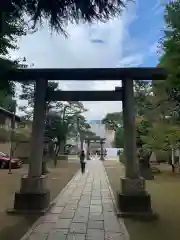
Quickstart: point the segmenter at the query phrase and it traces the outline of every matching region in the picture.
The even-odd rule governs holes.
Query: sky
[[[143,0],[137,0],[136,3],[130,2],[119,18],[113,19],[106,23],[96,23],[92,25],[83,24],[77,25],[69,25],[67,28],[68,37],[66,39],[63,35],[51,34],[47,26],[35,33],[24,37],[19,40],[19,50],[11,53],[12,58],[21,57],[26,57],[28,64],[38,68],[67,68],[120,67],[155,67],[158,62],[158,56],[157,52],[158,42],[162,34],[164,23],[163,19],[164,1],[154,0],[145,1]],[[117,86],[121,86],[121,81],[84,81],[60,81],[59,88],[63,90],[112,90]],[[116,112],[122,110],[121,102],[84,102],[85,107],[89,110],[85,114],[88,120],[101,119],[109,112]],[[19,102],[20,106],[25,103]]]

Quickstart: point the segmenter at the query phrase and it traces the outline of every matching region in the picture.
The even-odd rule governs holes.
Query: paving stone
[[[84,194],[88,194],[93,191],[92,190],[91,188],[84,188],[83,193]]]
[[[76,200],[78,200],[79,202],[80,196],[74,196],[74,194],[71,198],[71,201]]]
[[[59,218],[70,219],[72,219],[73,218],[75,214],[75,210],[63,210],[63,211],[59,216]]]
[[[76,215],[75,216],[72,220],[72,222],[86,223],[88,222],[88,215],[84,216],[80,216]]]
[[[86,240],[104,240],[105,234],[103,230],[88,229],[87,232],[86,236]]]
[[[92,185],[90,185],[86,183],[85,188],[84,186],[84,191],[87,190],[91,190],[92,189]]]
[[[67,202],[68,201],[70,196],[72,195],[70,194],[65,191],[65,192],[62,197],[62,200],[63,198],[64,202]]]
[[[72,199],[68,201],[68,206],[69,204],[72,205],[77,205],[79,201],[80,200],[74,199]]]
[[[43,223],[39,225],[34,229],[34,232],[45,233],[51,232],[49,231],[52,230],[56,224],[57,223]]]
[[[82,192],[75,192],[71,195],[74,196],[81,196],[82,194]]]
[[[115,204],[103,204],[103,211],[112,212],[113,212],[115,208],[114,205]]]
[[[103,229],[104,227],[103,221],[92,221],[92,220],[88,222],[88,229]]]
[[[102,198],[102,204],[107,204],[105,203],[109,204],[113,204],[113,203],[112,199],[108,199]]]
[[[96,221],[103,221],[104,219],[104,218],[103,214],[95,213],[90,213],[89,216],[89,220]]]
[[[89,209],[90,204],[86,204],[84,203],[80,205],[77,206],[83,208],[88,208]]]
[[[111,217],[109,220],[110,221],[104,221],[104,227],[106,232],[123,233],[122,232],[123,230],[120,225],[117,219],[116,222],[114,219],[113,221]]]
[[[101,200],[91,200],[91,205],[101,205],[102,204]]]
[[[56,203],[56,207],[65,207],[67,203],[65,203],[60,201]]]
[[[46,240],[48,235],[49,234],[39,233],[32,233],[28,238],[28,240]]]
[[[80,201],[78,207],[85,207],[85,208],[90,206],[90,200],[88,201]]]
[[[67,233],[66,235],[63,231],[54,230],[50,232],[48,236],[47,240],[66,240]]]
[[[65,211],[70,210],[76,210],[77,209],[77,205],[75,205],[67,204],[64,209]]]
[[[65,207],[54,207],[51,211],[51,213],[53,213],[57,214],[62,212],[64,208]]]
[[[93,212],[97,212],[101,213],[102,211],[102,206],[100,205],[90,205],[90,212],[92,213]]]
[[[55,228],[64,229],[68,229],[70,225],[72,220],[70,219],[59,219],[58,223],[57,221],[56,224]]]
[[[93,196],[92,195],[91,200],[101,200],[101,197],[100,196],[96,197],[98,196]]]
[[[99,193],[92,193],[92,197],[101,197],[101,194]]]
[[[125,240],[125,238],[124,234],[118,233],[107,232],[106,234],[105,232],[105,240]]]
[[[44,222],[57,222],[59,219],[60,215],[58,214],[47,214],[44,218]]]
[[[70,232],[73,233],[84,233],[85,235],[86,231],[86,224],[84,223],[72,223],[70,227]]]
[[[85,240],[85,234],[76,234],[70,233],[67,235],[67,239],[65,240]]]
[[[81,195],[81,200],[85,200],[84,201],[91,199],[91,193],[89,194],[85,194]]]
[[[103,211],[103,213],[105,221],[107,220],[108,221],[111,217],[112,220],[116,220],[117,222],[117,217],[115,213],[113,212],[109,212]]]
[[[76,215],[80,216],[84,216],[88,215],[89,211],[89,209],[87,208],[77,208],[76,213],[75,211],[75,216],[78,216]]]

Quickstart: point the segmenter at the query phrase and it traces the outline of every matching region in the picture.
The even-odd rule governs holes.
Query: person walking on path
[[[84,150],[82,150],[80,154],[80,160],[81,168],[81,172],[84,173],[85,171],[85,164],[86,166],[85,155]]]

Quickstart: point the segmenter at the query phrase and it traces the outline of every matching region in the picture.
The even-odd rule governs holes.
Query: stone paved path
[[[86,172],[83,176],[80,171],[67,186],[65,190],[56,198],[56,204],[51,210],[51,211],[41,218],[37,226],[33,229],[25,236],[21,239],[32,240],[128,240],[129,238],[123,223],[117,219],[114,206],[114,199],[103,165],[100,161],[96,160],[94,161],[88,161]]]

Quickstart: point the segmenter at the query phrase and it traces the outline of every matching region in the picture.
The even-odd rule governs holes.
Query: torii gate
[[[87,160],[90,160],[90,155],[89,157],[90,151],[90,146],[91,142],[98,142],[100,145],[100,160],[102,161],[106,160],[104,158],[104,154],[103,145],[105,141],[106,138],[104,138],[97,136],[93,136],[91,137],[87,137],[83,139],[87,145],[87,150],[86,154],[87,156]]]
[[[140,212],[144,214],[152,215],[150,195],[146,192],[144,179],[140,178],[138,169],[138,165],[136,157],[136,141],[135,118],[135,110],[133,84],[133,80],[149,80],[158,79],[156,80],[166,79],[167,73],[165,69],[157,68],[121,68],[101,69],[95,68],[97,69],[19,69],[7,71],[1,73],[1,79],[4,79],[18,81],[35,80],[36,84],[33,121],[31,141],[30,161],[28,175],[22,177],[20,191],[15,193],[14,206],[14,211],[24,211],[28,210],[44,211],[49,208],[50,200],[50,192],[47,188],[46,181],[48,176],[41,175],[42,171],[43,140],[45,120],[45,106],[46,100],[50,99],[56,101],[123,101],[124,142],[125,164],[125,177],[121,179],[121,191],[118,195],[118,202],[121,212],[126,215],[131,216]],[[47,89],[48,85],[48,80],[77,80],[81,81],[96,80],[122,80],[122,88],[118,88],[113,91],[59,91],[51,92]]]

